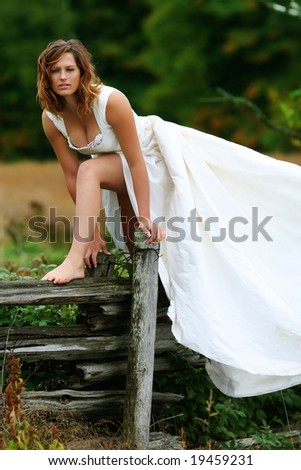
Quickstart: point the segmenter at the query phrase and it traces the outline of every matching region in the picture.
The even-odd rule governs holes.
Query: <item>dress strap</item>
[[[101,91],[96,102],[94,107],[94,111],[95,117],[99,127],[102,132],[108,127],[112,127],[108,124],[106,117],[106,109],[108,100],[112,92],[116,91],[120,93],[122,93],[117,89],[113,87],[105,85],[102,85]]]
[[[47,116],[49,117],[56,127],[63,135],[68,141],[68,134],[65,125],[64,120],[60,117],[55,116],[55,115],[48,111],[46,111]]]

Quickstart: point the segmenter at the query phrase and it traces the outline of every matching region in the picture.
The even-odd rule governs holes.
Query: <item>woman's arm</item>
[[[149,182],[147,170],[140,146],[135,123],[133,112],[128,99],[122,94],[118,92],[113,92],[110,96],[108,101],[106,113],[108,123],[112,126],[120,144],[121,148],[128,163],[131,172],[135,194],[137,202],[140,221],[150,223],[150,197]]]
[[[79,168],[79,163],[76,152],[69,148],[67,141],[44,111],[42,115],[42,122],[44,131],[59,161],[63,171],[67,188],[75,204],[76,202],[76,184],[78,168]],[[86,265],[90,268],[92,258],[93,266],[97,266],[96,258],[98,253],[101,248],[104,253],[109,254],[104,240],[105,232],[105,220],[104,211],[100,211],[100,227],[96,226],[94,239],[87,248],[87,253],[85,259]]]
[[[66,185],[69,192],[74,202],[76,201],[76,181],[79,164],[76,152],[70,149],[65,138],[47,115],[45,111],[43,111],[42,116],[42,123],[45,134],[49,141],[55,153],[62,168],[65,178]]]

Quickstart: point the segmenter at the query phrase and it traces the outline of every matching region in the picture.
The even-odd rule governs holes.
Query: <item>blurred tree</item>
[[[140,54],[143,49],[147,47],[147,42],[142,27],[144,21],[150,10],[147,4],[147,0],[105,0],[71,0],[73,11],[77,11],[76,20],[76,32],[78,36],[87,46],[92,53],[98,74],[107,83],[120,89],[129,96],[134,107],[139,110],[144,91],[151,79],[151,75],[141,62]]]
[[[298,58],[301,52],[300,31],[300,19],[295,16],[285,16],[261,1],[253,0],[230,0],[223,2],[216,0],[191,0],[183,2],[182,0],[149,0],[153,10],[145,26],[150,45],[143,55],[143,60],[154,75],[154,82],[148,91],[144,102],[145,112],[155,112],[167,118],[188,125],[194,126],[253,147],[270,149],[276,145],[278,137],[253,117],[251,113],[238,109],[216,96],[216,89],[220,87],[236,95],[240,95],[252,100],[269,115],[282,94],[297,87],[301,70],[301,64]],[[211,104],[205,101],[215,94]],[[219,106],[212,106],[215,101]]]
[[[72,35],[74,17],[67,0],[31,0],[27,2],[20,0],[11,0],[1,4],[0,28],[0,62],[2,66],[0,76],[0,88],[1,92],[0,109],[0,159],[7,160],[19,157],[30,157],[37,156],[43,158],[43,154],[46,150],[45,139],[41,139],[40,111],[36,101],[36,64],[38,55],[48,42],[57,37],[67,34]]]

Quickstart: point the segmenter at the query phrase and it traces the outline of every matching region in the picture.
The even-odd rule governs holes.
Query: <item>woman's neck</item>
[[[77,113],[77,102],[76,95],[70,95],[72,96],[64,97],[64,105],[63,112],[68,112],[68,113],[72,112],[73,113]]]

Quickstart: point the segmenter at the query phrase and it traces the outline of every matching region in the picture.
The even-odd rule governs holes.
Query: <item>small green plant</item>
[[[259,448],[262,450],[294,450],[298,444],[293,442],[289,437],[287,432],[278,432],[269,425],[264,421],[262,425],[251,437],[255,443],[251,446],[254,448]]]
[[[236,436],[232,429],[240,428],[240,423],[246,416],[245,412],[237,408],[230,398],[221,403],[216,403],[214,400],[214,394],[213,389],[209,389],[209,398],[206,402],[206,418],[196,418],[204,424],[204,434],[205,440],[210,447],[213,435],[218,436],[220,440],[235,440]]]
[[[58,437],[58,432],[53,426],[50,431],[52,437],[50,443],[46,443],[39,435],[36,429],[30,423],[27,418],[23,408],[23,404],[21,394],[24,388],[24,383],[21,374],[20,359],[11,354],[8,357],[9,361],[6,368],[8,374],[7,385],[3,394],[4,398],[4,415],[0,432],[0,449],[5,450],[63,450],[64,448]]]

